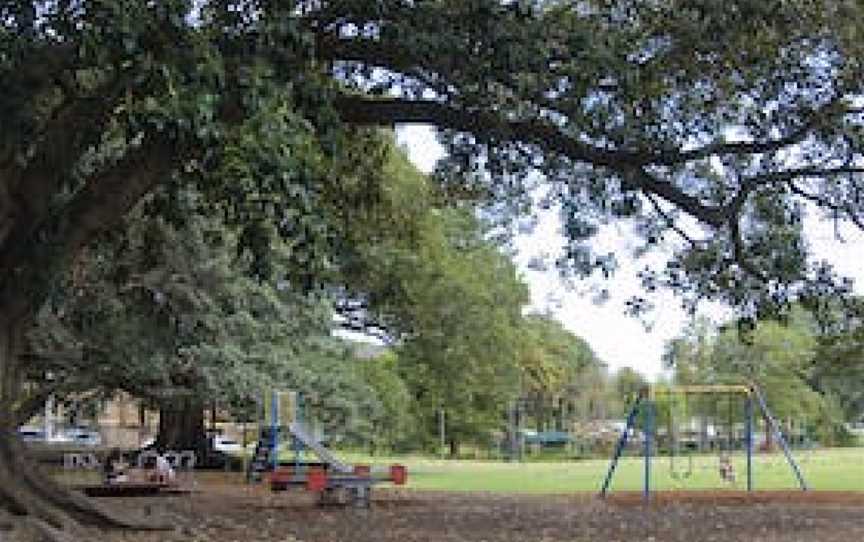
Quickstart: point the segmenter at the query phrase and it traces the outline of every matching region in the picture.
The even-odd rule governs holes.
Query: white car
[[[18,435],[23,442],[39,443],[43,443],[51,445],[68,444],[72,442],[72,439],[64,432],[58,432],[47,437],[43,428],[32,426],[21,426],[18,430]]]
[[[242,444],[233,439],[219,435],[212,437],[211,438],[212,449],[220,452],[234,454],[239,454],[243,452]]]
[[[21,440],[25,442],[43,442],[46,440],[44,431],[30,426],[23,426],[18,429],[18,435]]]
[[[74,427],[66,430],[64,433],[65,440],[74,444],[88,446],[98,446],[102,444],[102,439],[101,435],[98,431],[84,427]]]

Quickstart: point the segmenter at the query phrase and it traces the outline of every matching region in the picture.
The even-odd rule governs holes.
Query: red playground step
[[[275,491],[286,490],[290,486],[304,486],[308,491],[319,492],[336,487],[358,486],[360,485],[369,486],[377,483],[390,482],[396,485],[404,485],[407,481],[407,468],[403,465],[394,464],[389,467],[386,475],[379,473],[373,473],[369,465],[355,465],[353,472],[348,474],[336,473],[330,473],[319,467],[315,467],[304,469],[297,469],[287,466],[280,466],[269,474],[270,488]]]

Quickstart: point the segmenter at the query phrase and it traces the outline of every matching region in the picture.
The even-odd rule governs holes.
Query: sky
[[[660,266],[665,261],[661,252],[635,261],[629,254],[634,238],[625,225],[610,226],[602,230],[594,242],[599,252],[615,251],[620,266],[612,278],[575,283],[575,288],[567,288],[559,279],[554,266],[545,271],[532,270],[527,264],[533,257],[542,253],[555,254],[563,245],[558,214],[552,210],[541,216],[537,227],[529,234],[519,235],[514,243],[518,251],[515,261],[531,291],[532,305],[529,310],[550,311],[567,329],[586,340],[611,371],[630,366],[652,380],[668,374],[661,361],[665,343],[681,333],[689,321],[678,300],[669,291],[652,298],[656,308],[644,320],[625,315],[625,301],[641,290],[635,274],[646,266]],[[864,269],[859,258],[864,257],[864,234],[849,226],[836,231],[833,224],[810,217],[806,226],[814,257],[829,260],[840,274],[854,278],[857,292],[864,293]],[[428,126],[413,125],[398,127],[397,140],[407,151],[412,162],[422,171],[430,172],[444,151],[437,141],[434,130]],[[700,315],[721,322],[731,317],[731,311],[713,303],[700,308]],[[595,304],[592,288],[606,288],[611,295],[603,304]]]

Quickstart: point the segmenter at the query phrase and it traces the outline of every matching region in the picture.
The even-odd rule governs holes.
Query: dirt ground
[[[617,494],[602,502],[592,495],[568,496],[544,496],[429,492],[377,489],[370,508],[317,507],[313,496],[302,491],[273,494],[262,487],[211,484],[190,495],[101,500],[130,513],[142,513],[154,518],[167,516],[176,527],[174,531],[146,533],[111,533],[107,539],[119,542],[193,541],[210,542],[439,541],[536,541],[549,542],[678,541],[697,542],[718,541],[849,542],[864,540],[864,493],[830,493],[766,492],[749,496],[743,493],[659,493],[652,504],[643,505],[640,494]]]

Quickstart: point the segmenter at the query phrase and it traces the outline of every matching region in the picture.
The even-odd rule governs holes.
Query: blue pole
[[[746,462],[747,490],[750,493],[753,489],[752,455],[753,449],[753,408],[752,393],[747,395],[745,406],[745,432]]]
[[[299,470],[301,459],[301,454],[303,449],[303,445],[299,439],[295,438],[292,441],[294,450],[295,472]],[[302,397],[301,392],[297,391],[295,395],[296,399],[295,404],[294,422],[299,426],[302,421],[301,412],[302,414]]]
[[[653,402],[649,401],[645,403],[644,416],[644,474],[643,499],[647,502],[650,498],[651,455],[652,453],[652,439],[654,427],[654,407]]]
[[[788,463],[789,463],[798,481],[800,487],[803,491],[807,491],[808,487],[797,463],[792,455],[787,443],[776,421],[771,414],[763,397],[760,390],[754,386],[754,393],[761,409],[767,420],[771,430],[773,430],[776,437],[780,444]]]
[[[616,469],[620,457],[627,443],[629,432],[634,425],[640,407],[641,397],[637,397],[636,401],[633,406],[628,416],[625,428],[620,436],[616,446],[614,454],[600,491],[600,497],[605,497]]]
[[[279,457],[278,444],[278,438],[279,417],[278,408],[278,394],[274,389],[270,393],[272,394],[270,403],[271,411],[271,461],[274,471],[278,466]]]

